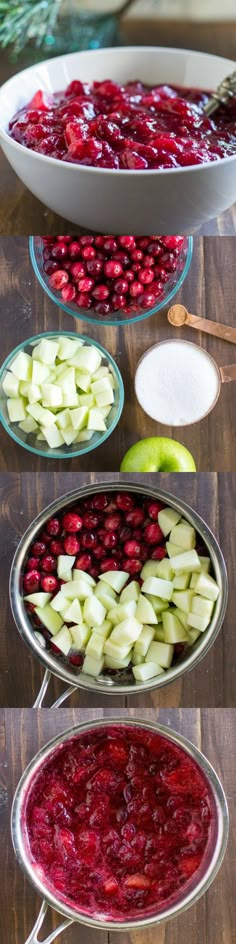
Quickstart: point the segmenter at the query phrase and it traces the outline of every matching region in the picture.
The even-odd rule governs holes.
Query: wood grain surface
[[[145,932],[115,933],[108,934],[75,924],[57,938],[59,944],[116,944],[179,944],[186,940],[190,944],[235,944],[236,912],[235,884],[236,872],[236,856],[234,838],[236,824],[235,760],[236,752],[236,737],[235,714],[233,710],[160,710],[142,711],[142,719],[158,721],[171,727],[189,739],[206,754],[222,781],[229,804],[230,820],[230,837],[224,862],[215,880],[203,898],[178,918]],[[109,710],[85,711],[61,709],[54,713],[46,710],[37,713],[29,710],[14,710],[0,711],[0,772],[3,771],[5,788],[1,795],[0,816],[1,847],[0,852],[0,905],[3,944],[23,944],[35,921],[41,902],[37,893],[24,876],[14,856],[10,838],[9,821],[12,798],[19,779],[26,766],[37,751],[55,735],[82,721],[115,714]],[[58,925],[58,915],[51,911],[45,924],[43,937]],[[115,711],[116,716],[124,716],[124,712]],[[128,714],[133,716],[134,712],[130,709]]]
[[[229,58],[235,59],[235,44],[236,26],[235,22],[186,22],[146,18],[140,12],[136,18],[126,18],[123,22],[123,39],[126,44],[155,45],[193,49]],[[0,233],[6,234],[39,233],[59,233],[70,232],[70,224],[49,210],[27,190],[14,173],[3,154],[0,152],[0,178],[1,184],[0,191],[1,195],[0,204]],[[231,235],[236,233],[236,205],[217,218],[205,224],[202,231],[205,235]],[[4,83],[10,76],[31,64],[29,57],[21,55],[20,59],[15,63],[9,62],[9,51],[1,51],[0,66],[0,85]],[[85,232],[78,228],[77,232]]]
[[[133,443],[147,436],[165,435],[181,441],[193,454],[198,470],[236,471],[236,383],[229,383],[222,386],[219,400],[213,411],[201,422],[182,429],[163,426],[148,417],[139,405],[134,392],[134,378],[137,365],[142,353],[159,340],[170,338],[182,338],[200,345],[213,356],[219,366],[233,364],[236,360],[236,347],[232,344],[188,328],[176,329],[168,324],[166,308],[141,323],[119,327],[91,326],[62,312],[48,297],[38,283],[29,260],[28,241],[26,237],[0,237],[0,315],[2,327],[1,338],[1,362],[14,347],[29,337],[43,331],[63,330],[83,332],[102,344],[115,358],[123,377],[125,389],[125,405],[121,419],[114,432],[104,444],[87,455],[69,460],[49,459],[37,457],[16,444],[1,427],[0,432],[0,470],[64,470],[118,470],[125,452]],[[174,300],[185,305],[189,311],[217,321],[236,326],[236,294],[235,290],[236,242],[235,237],[211,238],[193,237],[193,258],[187,278]]]
[[[212,473],[184,474],[159,474],[133,475],[134,481],[165,489],[184,500],[202,516],[219,541],[227,565],[229,580],[229,601],[223,628],[211,649],[198,666],[173,683],[155,692],[136,694],[128,697],[110,696],[79,690],[70,698],[69,704],[90,707],[102,706],[161,707],[197,706],[204,707],[236,707],[235,617],[236,555],[236,475],[228,473]],[[24,644],[15,627],[8,600],[8,583],[10,567],[15,550],[23,533],[40,511],[56,498],[90,482],[129,481],[129,476],[114,474],[107,476],[103,474],[45,474],[35,477],[33,473],[0,475],[0,501],[2,510],[0,525],[0,561],[1,585],[4,590],[1,600],[2,615],[0,641],[0,705],[4,707],[33,706],[43,675],[43,668]],[[46,704],[51,705],[64,689],[64,684],[54,678],[51,682]]]

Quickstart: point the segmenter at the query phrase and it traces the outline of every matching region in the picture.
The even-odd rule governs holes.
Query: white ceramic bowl
[[[206,165],[164,170],[130,171],[89,168],[60,161],[28,150],[9,137],[7,130],[9,121],[18,109],[28,102],[39,88],[50,92],[62,89],[74,78],[91,81],[110,78],[120,82],[137,79],[152,85],[160,82],[215,90],[223,78],[235,70],[235,62],[226,59],[192,51],[153,47],[120,47],[72,54],[49,60],[33,66],[10,79],[0,90],[0,143],[10,163],[24,184],[48,207],[70,221],[93,231],[130,234],[171,233],[186,233],[203,224],[229,207],[236,198],[236,155]]]

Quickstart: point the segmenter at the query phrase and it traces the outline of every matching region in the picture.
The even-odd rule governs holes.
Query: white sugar
[[[219,390],[219,375],[216,366],[208,354],[195,344],[178,340],[173,340],[162,343],[149,350],[138,366],[135,379],[135,386],[137,398],[144,411],[155,420],[163,424],[174,426],[181,426],[190,424],[199,420],[214,406]]]

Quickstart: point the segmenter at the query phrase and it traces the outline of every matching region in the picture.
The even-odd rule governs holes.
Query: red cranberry
[[[97,510],[102,511],[106,509],[109,503],[109,499],[108,499],[107,495],[103,494],[104,493],[100,493],[92,497],[92,506]]]
[[[115,531],[119,528],[121,521],[121,517],[119,513],[115,513],[107,516],[104,521],[104,525],[105,529],[111,531]]]
[[[68,251],[67,247],[64,242],[57,243],[53,246],[52,247],[51,252],[51,256],[57,261],[65,260],[66,259],[68,255]]]
[[[64,551],[69,555],[75,556],[80,550],[80,543],[76,536],[72,535],[71,535],[64,540]]]
[[[109,295],[109,290],[105,284],[101,284],[97,286],[96,286],[92,293],[93,297],[97,299],[99,300],[97,301],[103,301],[107,299]]]
[[[64,547],[62,542],[58,540],[52,540],[50,543],[50,550],[53,555],[57,557],[64,554]]]
[[[36,593],[39,589],[41,580],[41,574],[36,570],[32,570],[25,574],[23,578],[23,587],[26,594]]]
[[[53,593],[59,589],[59,583],[55,576],[47,576],[43,577],[41,583],[41,587],[43,591],[49,593]]]
[[[142,561],[140,560],[134,559],[128,558],[130,559],[124,559],[122,563],[122,569],[130,574],[130,576],[134,576],[137,574],[139,574],[142,568]]]
[[[47,534],[54,537],[60,536],[62,528],[60,520],[56,518],[52,518],[47,522],[46,527]]]
[[[104,546],[100,544],[93,548],[93,555],[96,560],[101,560],[105,558],[106,556],[106,550]]]
[[[125,518],[127,525],[129,525],[134,528],[138,527],[143,524],[143,523],[145,519],[145,514],[142,508],[137,507],[135,508],[134,508],[126,514]]]
[[[84,263],[80,262],[74,262],[70,267],[70,272],[72,276],[77,282],[81,279],[85,277],[86,277],[86,269]]]
[[[116,531],[108,531],[104,536],[103,540],[104,546],[107,549],[112,549],[117,546],[118,540],[118,535]]]
[[[94,548],[96,547],[98,542],[97,539],[96,533],[91,531],[89,532],[90,531],[82,533],[81,539],[81,543],[82,547],[89,550]]]
[[[133,250],[135,247],[135,237],[133,236],[123,235],[125,236],[119,236],[118,241],[122,248],[129,250]]]
[[[108,278],[115,279],[122,275],[122,265],[118,262],[114,260],[113,260],[106,262],[104,265],[104,273]]]
[[[46,551],[46,547],[45,543],[38,541],[34,543],[31,548],[32,554],[35,558],[40,557],[44,555]]]
[[[167,552],[165,548],[160,546],[154,548],[151,553],[151,559],[157,560],[161,560],[167,556]]]
[[[159,543],[163,540],[164,536],[158,524],[159,523],[151,523],[146,525],[144,529],[144,541],[148,544],[157,544]]]
[[[57,568],[57,563],[55,557],[52,555],[48,554],[43,557],[41,561],[42,567],[42,569],[48,573],[50,573],[56,570]]]
[[[78,515],[72,512],[67,512],[69,513],[64,514],[62,520],[62,525],[65,530],[66,531],[70,533],[74,533],[81,530],[83,523],[82,518]]]
[[[119,565],[117,561],[113,558],[107,558],[102,561],[101,566],[101,572],[104,573],[108,571],[113,571],[119,570]]]
[[[154,273],[151,269],[147,268],[145,268],[140,270],[139,275],[139,279],[142,284],[149,284],[153,282],[154,277]]]
[[[36,557],[29,557],[27,562],[26,565],[26,570],[28,571],[37,570],[38,568],[41,569],[41,561]]]
[[[97,528],[101,521],[101,515],[92,511],[90,512],[86,512],[83,516],[83,527],[87,529],[93,528]]]
[[[117,493],[115,501],[118,508],[123,511],[127,511],[131,510],[134,506],[135,501],[133,496],[129,493],[121,492],[122,493]]]
[[[87,261],[87,271],[90,275],[94,277],[99,276],[103,269],[103,264],[101,260],[100,260],[96,258],[95,259]]]
[[[76,290],[75,286],[70,283],[69,283],[62,288],[62,293],[61,291],[63,301],[66,302],[70,302],[74,300],[76,295]]]
[[[124,553],[125,553],[127,557],[134,558],[139,558],[141,553],[141,547],[140,545],[137,541],[133,540],[129,540],[131,541],[127,541],[124,545]]]
[[[59,269],[51,274],[49,277],[49,282],[51,287],[57,291],[60,291],[67,283],[69,279],[68,273],[66,271],[62,270]]]
[[[130,286],[130,294],[132,298],[135,298],[139,296],[143,293],[143,288],[142,284],[138,281],[137,282],[136,280],[132,282]]]
[[[91,568],[92,560],[91,554],[87,554],[85,553],[80,555],[77,559],[75,563],[75,569],[77,569],[87,571]]]
[[[122,295],[127,293],[129,288],[129,284],[127,280],[125,279],[118,279],[114,284],[114,288],[115,292],[118,295]]]
[[[75,260],[79,258],[80,256],[81,250],[79,241],[72,241],[70,244],[68,251],[68,253],[71,259]]]
[[[164,505],[160,502],[156,502],[154,501],[152,502],[147,502],[147,512],[149,516],[153,521],[157,521],[159,512],[163,509]]]

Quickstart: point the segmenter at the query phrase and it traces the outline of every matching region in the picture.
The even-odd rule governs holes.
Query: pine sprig
[[[0,0],[0,45],[4,48],[10,45],[14,45],[16,53],[19,53],[30,41],[34,41],[36,47],[40,47],[48,34],[53,33],[57,19],[62,0],[10,0]]]

